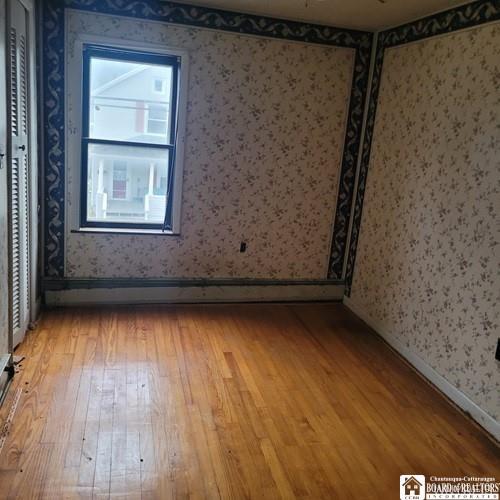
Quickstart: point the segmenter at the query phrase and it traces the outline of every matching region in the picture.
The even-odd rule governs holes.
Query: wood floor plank
[[[22,389],[18,407],[0,456],[0,491],[5,498],[103,498],[158,499],[200,498],[319,499],[398,498],[399,474],[496,476],[500,470],[500,447],[417,374],[359,320],[339,304],[242,304],[54,309],[45,312],[36,330],[29,333],[17,353],[26,356],[0,411],[0,419],[5,419],[15,390]]]

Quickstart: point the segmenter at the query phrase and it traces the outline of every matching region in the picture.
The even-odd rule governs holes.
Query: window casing
[[[176,55],[168,55],[132,49],[117,48],[91,44],[83,44],[83,87],[82,92],[83,114],[81,150],[80,228],[172,230],[174,184],[175,179],[181,58]],[[162,81],[162,95],[154,97],[158,81]],[[141,85],[150,75],[152,80],[149,85]],[[144,133],[138,132],[138,125],[142,120]],[[162,78],[155,77],[155,73],[162,71]]]

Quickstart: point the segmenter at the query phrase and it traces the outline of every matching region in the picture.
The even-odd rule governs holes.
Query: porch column
[[[104,167],[103,160],[99,160],[98,167],[98,174],[97,189],[97,193],[102,193],[103,191],[103,177]]]
[[[104,171],[104,161],[99,159],[97,170],[97,189],[95,195],[95,204],[96,216],[100,219],[105,219],[107,212],[107,195],[104,191],[104,177],[103,179]]]
[[[153,195],[154,191],[154,173],[155,165],[154,163],[150,163],[149,178],[149,184],[148,191],[148,195]]]

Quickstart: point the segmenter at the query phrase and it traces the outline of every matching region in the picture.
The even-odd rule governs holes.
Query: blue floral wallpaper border
[[[378,97],[381,79],[385,49],[391,47],[475,26],[500,19],[500,0],[480,0],[466,5],[451,9],[380,33],[378,38],[371,86],[368,104],[368,113],[363,142],[357,190],[353,213],[353,220],[347,259],[345,282],[346,286],[346,295],[350,297],[359,234],[362,216],[362,211],[371,151]]]
[[[336,280],[341,279],[354,189],[355,172],[361,136],[362,119],[367,86],[372,39],[372,33],[231,12],[221,10],[156,0],[51,0],[44,0],[42,10],[43,67],[42,78],[44,123],[43,154],[44,176],[44,276],[52,278],[64,278],[64,193],[65,189],[64,172],[64,10],[68,8],[172,23],[289,40],[352,48],[356,50],[355,65],[344,148],[328,278]]]

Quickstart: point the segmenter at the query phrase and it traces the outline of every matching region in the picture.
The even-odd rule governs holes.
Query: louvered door
[[[6,5],[5,0],[0,0],[0,36],[0,56],[0,161],[0,400],[4,390],[6,381],[2,381],[2,373],[5,363],[10,359],[11,341],[9,319],[9,306],[10,302],[9,291],[9,224],[8,183],[7,150],[8,136],[7,128],[6,81],[5,69],[7,65],[7,41],[5,36],[6,28]]]
[[[10,144],[10,222],[12,266],[11,277],[12,308],[11,317],[14,346],[21,342],[28,326],[30,314],[30,185],[29,167],[30,163],[28,138],[29,134],[29,94],[27,28],[28,13],[19,0],[10,0],[9,4],[8,25],[8,86],[10,134],[11,139]]]

